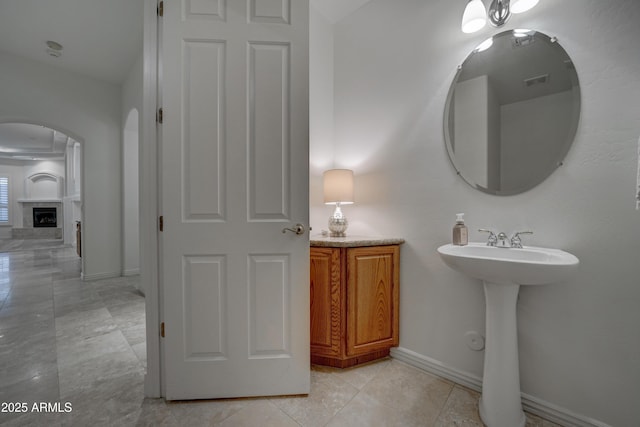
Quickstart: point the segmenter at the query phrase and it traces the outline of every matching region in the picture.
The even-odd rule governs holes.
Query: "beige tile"
[[[216,426],[227,427],[243,427],[247,426],[264,427],[299,427],[299,424],[287,415],[274,404],[267,400],[256,400],[249,403],[242,409],[233,415],[220,422],[215,424]]]
[[[173,402],[168,403],[167,407],[174,418],[179,422],[181,426],[210,426],[218,424],[241,410],[251,402],[247,399],[227,399],[225,400],[220,400]]]
[[[435,427],[464,426],[467,427],[482,427],[483,423],[479,415],[478,405],[480,393],[468,389],[461,386],[456,385],[451,392],[435,424]]]
[[[537,416],[532,414],[526,413],[526,422],[525,427],[543,427],[543,419]]]
[[[366,364],[344,369],[335,368],[317,365],[311,366],[314,371],[330,373],[340,378],[360,390],[384,368],[391,360],[389,357],[381,360],[371,362]]]
[[[402,411],[390,406],[380,403],[374,398],[363,393],[359,393],[341,410],[335,415],[327,425],[327,427],[345,427],[343,426],[355,427],[425,427],[424,421],[416,418],[412,418]]]
[[[362,391],[382,404],[396,408],[410,418],[419,420],[426,425],[433,425],[448,397],[453,387],[453,383],[426,373],[397,361],[392,361],[364,387]]]
[[[336,374],[322,370],[313,370],[311,373],[311,390],[308,397],[273,398],[272,401],[281,409],[298,423],[303,426],[310,427],[323,426],[358,393],[358,389],[340,378]]]

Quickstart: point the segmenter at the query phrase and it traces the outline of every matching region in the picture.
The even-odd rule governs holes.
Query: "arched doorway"
[[[14,120],[0,120],[0,238],[10,250],[46,248],[67,245],[78,246],[82,243],[77,241],[76,222],[82,221],[82,139],[67,131],[46,124]],[[4,250],[0,244],[0,251]]]

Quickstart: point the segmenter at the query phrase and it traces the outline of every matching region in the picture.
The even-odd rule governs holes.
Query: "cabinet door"
[[[398,338],[399,264],[399,246],[382,246],[378,247],[349,248],[347,258],[347,354],[351,356],[387,348],[398,345]]]
[[[312,247],[310,253],[310,321],[311,325],[310,336],[311,349],[312,355],[337,356],[341,355],[340,337],[341,321],[341,276],[340,249],[334,248],[318,248]]]

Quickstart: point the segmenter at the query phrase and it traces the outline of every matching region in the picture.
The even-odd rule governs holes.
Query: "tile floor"
[[[314,366],[312,370],[312,389],[308,397],[291,397],[166,403],[161,399],[146,399],[142,396],[145,361],[144,299],[135,289],[136,277],[130,277],[84,282],[79,279],[79,260],[72,248],[0,253],[0,405],[0,426],[21,426],[284,426],[384,426],[482,426],[477,409],[478,393],[391,359],[345,370]],[[59,403],[63,412],[70,403],[71,412],[51,413],[33,411],[33,402]],[[552,423],[528,414],[528,427],[558,427]],[[27,413],[7,412],[11,403],[27,403]]]

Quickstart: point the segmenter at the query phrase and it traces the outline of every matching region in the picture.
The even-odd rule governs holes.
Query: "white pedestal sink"
[[[516,304],[520,285],[532,285],[549,284],[567,280],[577,269],[579,261],[574,255],[560,250],[536,247],[512,248],[491,247],[481,243],[471,243],[466,246],[444,245],[438,248],[439,255],[448,266],[469,276],[483,281],[486,304],[486,340],[482,394],[479,407],[481,418],[488,427],[524,427],[526,420],[521,404],[520,391],[517,333]]]

